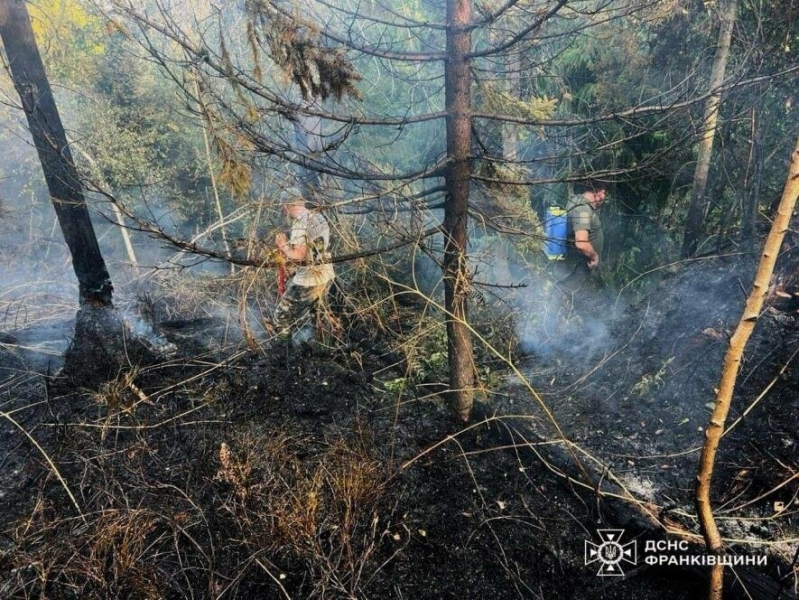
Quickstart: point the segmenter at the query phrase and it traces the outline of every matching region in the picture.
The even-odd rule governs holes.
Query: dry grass
[[[287,585],[305,598],[356,598],[384,564],[374,557],[394,504],[387,485],[393,474],[364,442],[336,439],[328,444],[283,432],[266,425],[239,424],[234,432],[221,432],[216,425],[193,427],[185,420],[150,429],[167,407],[142,401],[132,370],[85,399],[107,417],[68,425],[71,439],[58,454],[80,501],[82,518],[73,517],[68,503],[43,470],[37,502],[27,515],[5,531],[11,544],[0,555],[0,598],[82,599],[195,597],[203,598],[285,597]],[[200,387],[184,389],[186,397],[200,395]]]
[[[307,598],[326,598],[336,595],[357,598],[365,576],[374,574],[375,566],[371,560],[382,532],[377,525],[386,518],[386,484],[391,475],[386,468],[363,447],[355,447],[341,440],[323,449],[310,460],[301,457],[310,441],[293,439],[287,436],[254,437],[243,435],[230,445],[222,443],[219,450],[220,467],[215,478],[229,490],[221,505],[235,524],[246,526],[253,538],[248,541],[253,551],[285,556],[304,565],[313,582],[307,592]]]

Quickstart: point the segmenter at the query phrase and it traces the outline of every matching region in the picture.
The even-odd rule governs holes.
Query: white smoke
[[[601,293],[596,293],[589,304],[593,308],[590,312],[583,307],[578,313],[571,304],[569,296],[557,287],[553,279],[547,273],[528,273],[528,285],[524,292],[516,295],[513,304],[516,308],[515,331],[518,341],[519,354],[536,356],[541,358],[590,361],[608,350],[611,341],[610,328],[614,313],[609,304],[600,298]]]

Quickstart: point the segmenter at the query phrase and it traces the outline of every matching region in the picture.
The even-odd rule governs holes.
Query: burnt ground
[[[479,410],[491,422],[465,429],[455,426],[438,395],[419,396],[382,385],[394,357],[374,331],[350,338],[348,345],[302,349],[268,346],[250,350],[218,319],[171,321],[157,331],[169,359],[123,371],[100,389],[83,389],[79,373],[69,381],[47,376],[40,338],[34,351],[24,349],[29,331],[7,331],[2,344],[0,484],[0,597],[5,598],[609,598],[704,598],[703,570],[625,563],[626,577],[597,577],[597,563],[585,566],[585,541],[599,542],[597,528],[625,527],[628,540],[660,539],[663,533],[632,525],[624,510],[579,485],[568,464],[541,464],[558,456],[543,449],[563,447],[518,374],[527,378],[592,471],[624,488],[686,540],[698,532],[691,497],[698,453],[728,336],[739,315],[750,276],[738,263],[699,262],[669,276],[646,300],[624,309],[611,328],[609,345],[578,360],[572,352],[519,358],[519,374],[493,367],[500,380]],[[770,566],[755,572],[783,597],[793,597],[795,581],[786,570],[799,537],[796,446],[799,433],[799,382],[790,362],[799,345],[794,300],[775,293],[749,344],[731,421],[753,407],[722,442],[713,499],[725,512],[722,527],[736,553],[768,554]],[[730,582],[729,597],[756,597],[767,597],[746,573]],[[789,276],[779,290],[794,290]]]
[[[579,448],[582,458],[598,473],[646,505],[640,512],[658,516],[670,532],[690,541],[698,531],[694,501],[694,479],[729,339],[741,314],[756,265],[727,260],[712,260],[683,269],[664,280],[650,296],[621,312],[610,329],[611,342],[592,354],[583,369],[554,351],[523,358],[520,364],[527,383],[514,374],[508,377],[506,391],[493,401],[496,412],[525,415],[516,441],[558,439],[551,420],[525,392],[528,383],[540,394],[566,438]],[[799,524],[799,479],[796,460],[799,441],[799,373],[794,365],[799,346],[796,275],[785,269],[778,278],[747,348],[725,434],[721,444],[714,474],[714,502],[719,508],[719,526],[736,553],[765,556],[776,564],[795,565]]]

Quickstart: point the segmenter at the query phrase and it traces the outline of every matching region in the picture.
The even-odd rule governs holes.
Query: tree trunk
[[[445,88],[448,168],[446,174],[447,197],[444,209],[444,229],[445,243],[444,272],[446,320],[450,377],[450,403],[457,419],[465,423],[470,417],[474,395],[474,371],[472,341],[467,322],[467,298],[470,284],[466,258],[467,252],[467,238],[468,202],[471,172],[470,146],[471,136],[471,118],[470,71],[467,57],[471,44],[470,34],[465,28],[471,18],[471,0],[447,0],[447,60],[445,70]]]
[[[707,548],[717,554],[723,552],[723,543],[713,515],[710,499],[710,492],[715,458],[730,406],[737,376],[746,344],[753,330],[763,304],[776,261],[799,194],[799,138],[792,156],[787,180],[777,214],[765,243],[758,270],[742,316],[735,331],[730,340],[730,345],[726,355],[715,406],[706,431],[706,440],[702,451],[697,479],[696,505]],[[710,600],[721,599],[723,578],[723,565],[714,567],[711,578]]]
[[[742,203],[741,244],[746,251],[754,251],[755,241],[755,232],[763,173],[763,160],[760,139],[760,130],[756,112],[753,107],[751,121],[751,142],[750,163],[752,170],[751,176],[746,183]]]
[[[718,215],[717,231],[715,243],[715,251],[717,255],[721,253],[726,241],[728,229],[739,217],[739,204],[736,199],[735,189],[733,189],[729,199],[724,198],[728,188],[729,180],[724,174],[730,172],[734,168],[732,164],[735,160],[735,152],[733,146],[733,130],[732,123],[722,115],[722,125],[717,131],[720,142],[717,157],[717,169],[714,177],[708,177],[708,184],[711,188],[711,194],[707,197],[705,213],[705,220],[714,213]],[[710,236],[710,232],[706,230],[706,235]]]
[[[705,198],[705,190],[709,171],[721,97],[720,88],[724,78],[731,41],[732,32],[735,21],[738,0],[726,0],[721,15],[721,23],[716,52],[710,78],[709,87],[710,95],[705,106],[702,135],[697,148],[697,162],[686,221],[682,252],[683,257],[693,256],[697,250],[707,209]]]
[[[521,99],[521,53],[515,53],[506,57],[504,61],[506,71],[504,78],[508,87],[507,90],[511,97]],[[515,124],[509,123],[503,123],[502,152],[503,159],[510,162],[514,162],[518,159],[519,149],[519,132],[520,128]]]
[[[7,55],[14,84],[22,103],[63,235],[71,253],[73,265],[79,284],[79,299],[81,307],[87,304],[99,307],[111,306],[113,289],[88,212],[78,174],[69,149],[64,131],[35,40],[25,2],[21,0],[1,0],[0,5],[0,35]]]

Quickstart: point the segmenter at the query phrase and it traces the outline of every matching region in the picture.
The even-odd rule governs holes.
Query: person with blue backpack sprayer
[[[589,180],[582,185],[583,191],[572,196],[569,200],[565,209],[549,208],[545,225],[548,234],[544,250],[550,259],[555,261],[552,270],[556,285],[568,298],[572,309],[576,303],[583,305],[581,295],[590,295],[590,291],[596,287],[592,277],[600,263],[604,239],[599,211],[604,204],[607,194],[607,185],[599,181]]]

